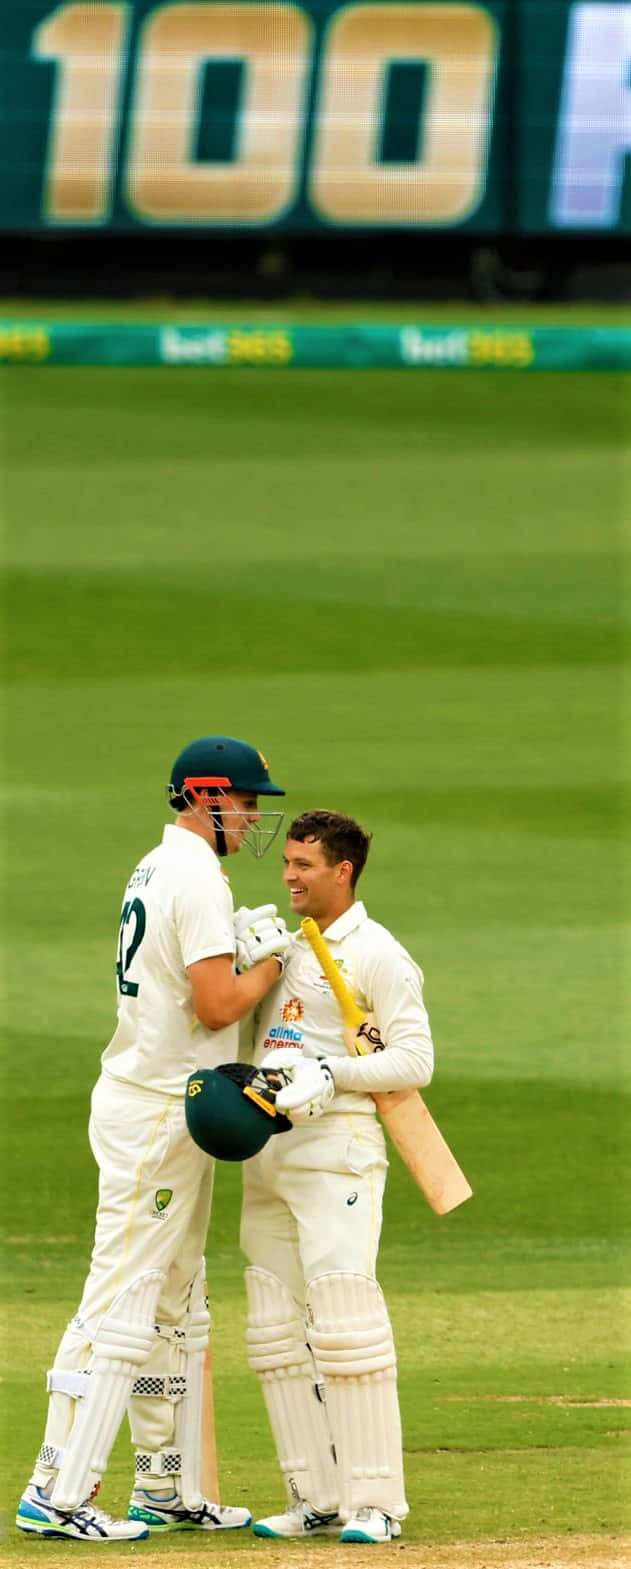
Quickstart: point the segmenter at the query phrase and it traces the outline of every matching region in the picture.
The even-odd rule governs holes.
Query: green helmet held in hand
[[[237,1062],[224,1064],[217,1069],[198,1069],[188,1078],[185,1097],[185,1114],[189,1133],[196,1144],[215,1158],[230,1161],[242,1161],[259,1152],[273,1134],[289,1130],[293,1124],[275,1109],[275,1095],[288,1080],[282,1070],[258,1069]]]

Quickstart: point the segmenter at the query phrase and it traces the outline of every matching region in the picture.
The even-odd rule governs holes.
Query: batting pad
[[[102,1319],[94,1336],[92,1361],[86,1396],[77,1403],[76,1415],[51,1499],[55,1508],[71,1513],[88,1498],[105,1470],[128,1400],[133,1380],[138,1368],[147,1360],[155,1340],[154,1324],[157,1301],[165,1277],[161,1272],[153,1271],[141,1277],[120,1293]]]
[[[370,1277],[347,1273],[331,1273],[314,1278],[308,1285],[307,1298],[309,1336],[316,1362],[325,1379],[329,1417],[336,1449],[340,1491],[339,1514],[346,1520],[361,1507],[375,1507],[400,1520],[408,1514],[403,1475],[401,1424],[396,1379],[396,1357],[391,1326],[383,1294],[377,1282]]]
[[[175,1424],[175,1440],[181,1451],[182,1461],[180,1490],[185,1507],[191,1511],[201,1508],[204,1501],[200,1485],[201,1463],[203,1385],[205,1354],[209,1343],[210,1319],[206,1300],[205,1275],[201,1269],[192,1286],[182,1349],[185,1358],[187,1395],[176,1407]]]
[[[247,1337],[249,1365],[259,1376],[280,1464],[286,1483],[290,1504],[295,1504],[297,1495],[320,1513],[336,1512],[338,1505],[338,1477],[324,1397],[305,1336],[305,1326],[296,1303],[288,1289],[274,1274],[249,1266],[245,1272],[249,1306]]]
[[[156,1325],[157,1338],[150,1358],[133,1384],[130,1405],[132,1440],[136,1448],[136,1486],[149,1490],[164,1487],[165,1478],[171,1479],[188,1509],[192,1511],[202,1508],[203,1498],[200,1485],[203,1382],[205,1355],[209,1340],[210,1316],[207,1308],[204,1271],[201,1267],[190,1289],[188,1311],[180,1325]]]

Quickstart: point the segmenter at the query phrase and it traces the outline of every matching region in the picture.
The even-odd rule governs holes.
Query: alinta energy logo
[[[166,1211],[169,1205],[173,1195],[173,1190],[169,1188],[162,1188],[155,1191],[155,1206],[152,1212],[152,1216],[167,1219]]]

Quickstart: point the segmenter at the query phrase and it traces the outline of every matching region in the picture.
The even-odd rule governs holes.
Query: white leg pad
[[[255,1267],[247,1267],[245,1274],[249,1305],[247,1339],[249,1364],[260,1380],[281,1469],[284,1474],[290,1502],[295,1503],[298,1498],[308,1501],[320,1513],[335,1512],[338,1506],[339,1484],[324,1395],[306,1337],[306,1328],[295,1301],[285,1284],[274,1275]]]
[[[86,1371],[91,1355],[91,1343],[83,1328],[79,1329],[74,1318],[66,1328],[56,1354],[54,1367],[47,1374],[48,1407],[44,1440],[40,1448],[31,1480],[40,1486],[46,1487],[60,1467],[77,1411],[77,1402],[87,1390],[89,1377]]]
[[[206,1303],[205,1276],[201,1271],[193,1284],[186,1324],[186,1333],[183,1346],[186,1368],[186,1396],[176,1405],[175,1428],[175,1442],[182,1455],[180,1492],[186,1508],[193,1511],[201,1508],[204,1501],[200,1486],[204,1367],[206,1351],[209,1343],[210,1317]]]
[[[86,1500],[103,1474],[125,1410],[134,1376],[150,1354],[155,1338],[155,1316],[158,1297],[165,1276],[161,1272],[152,1271],[125,1288],[114,1301],[95,1332],[91,1365],[86,1395],[77,1405],[76,1414],[52,1496],[54,1507],[71,1513]]]
[[[190,1290],[187,1314],[179,1326],[158,1324],[156,1343],[149,1362],[134,1381],[130,1406],[132,1440],[136,1448],[136,1487],[148,1490],[164,1488],[166,1478],[171,1478],[188,1510],[201,1509],[204,1500],[200,1484],[204,1360],[209,1341],[210,1319],[206,1302],[203,1262]]]
[[[341,1517],[346,1520],[361,1507],[375,1507],[400,1520],[409,1513],[404,1488],[401,1427],[396,1377],[396,1356],[389,1317],[381,1289],[373,1278],[349,1273],[331,1273],[314,1278],[306,1289],[310,1340],[319,1369],[326,1379],[327,1402],[338,1462]]]

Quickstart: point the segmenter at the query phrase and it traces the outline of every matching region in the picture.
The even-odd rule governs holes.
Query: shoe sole
[[[147,1538],[150,1534],[148,1528],[131,1537],[91,1536],[75,1533],[60,1526],[39,1524],[16,1517],[16,1525],[23,1533],[39,1535],[44,1538],[52,1538],[74,1540],[86,1543],[93,1542],[97,1543],[139,1541]]]
[[[146,1534],[161,1534],[196,1530],[210,1533],[218,1531],[245,1529],[251,1525],[251,1516],[248,1521],[223,1525],[201,1525],[191,1521],[154,1523],[147,1520],[143,1522],[146,1527]]]
[[[358,1542],[371,1545],[385,1545],[397,1539],[398,1535],[393,1532],[389,1536],[376,1538],[369,1534],[358,1529],[343,1530],[339,1537],[340,1543],[354,1542]]]
[[[252,1529],[255,1536],[280,1540],[305,1540],[326,1535],[333,1535],[338,1536],[339,1528],[333,1525],[317,1527],[309,1531],[283,1533],[272,1529],[257,1521]]]

